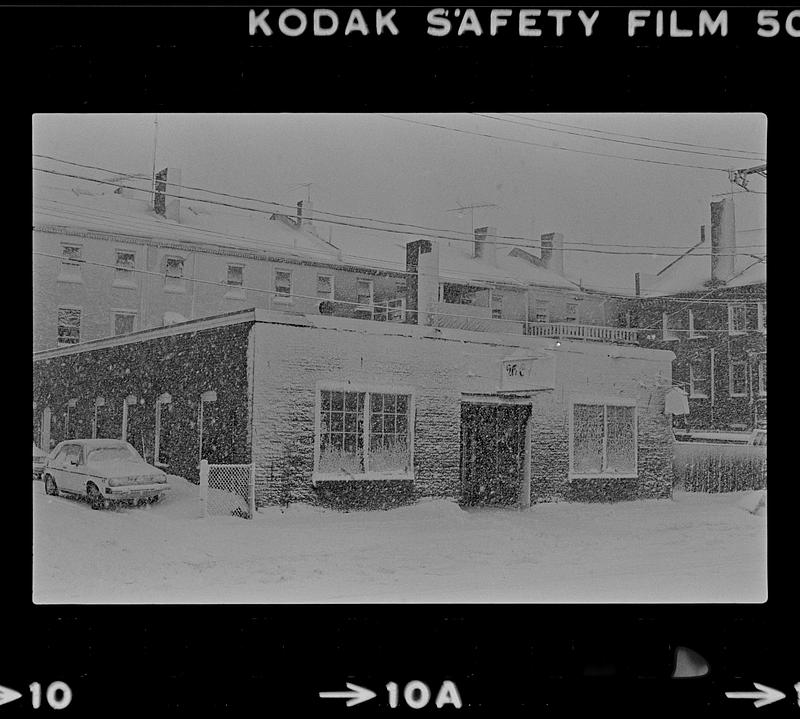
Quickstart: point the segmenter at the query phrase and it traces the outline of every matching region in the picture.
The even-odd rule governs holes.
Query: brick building
[[[711,243],[707,243],[704,230],[699,242],[678,259],[667,265],[657,275],[641,277],[641,298],[621,305],[627,312],[627,321],[640,328],[639,341],[642,346],[672,350],[676,356],[672,379],[688,393],[690,414],[675,417],[675,427],[690,430],[750,430],[756,427],[766,427],[767,408],[766,299],[766,238],[763,230],[736,231],[733,199],[711,203]]]
[[[200,455],[212,462],[255,462],[258,505],[303,501],[344,506],[383,506],[424,496],[448,497],[466,504],[522,505],[539,501],[659,498],[671,495],[672,434],[664,409],[664,392],[671,384],[671,351],[360,320],[319,315],[294,315],[255,309],[177,324],[40,352],[34,354],[34,440],[46,445],[69,436],[127,437],[147,458],[173,472],[196,480]]]

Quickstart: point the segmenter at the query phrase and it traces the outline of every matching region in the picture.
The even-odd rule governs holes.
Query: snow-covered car
[[[47,457],[47,453],[38,447],[33,443],[33,479],[38,480],[42,478],[42,474],[44,469]]]
[[[48,457],[43,473],[46,493],[50,495],[71,494],[88,498],[94,510],[109,506],[111,502],[126,501],[154,502],[159,500],[169,488],[166,474],[161,470],[147,463],[130,444],[124,441],[111,439],[76,439],[63,441],[57,445]]]

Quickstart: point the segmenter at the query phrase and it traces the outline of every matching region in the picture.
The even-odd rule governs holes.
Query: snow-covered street
[[[253,522],[227,516],[197,519],[196,486],[173,478],[171,493],[157,506],[94,511],[85,503],[70,498],[45,496],[42,482],[34,482],[34,601],[38,603],[188,603],[615,602],[760,602],[766,600],[766,518],[740,508],[746,493],[713,495],[679,493],[673,500],[594,504],[539,504],[524,512],[491,510],[465,512],[452,502],[432,501],[389,511],[341,513],[302,505],[259,510]]]

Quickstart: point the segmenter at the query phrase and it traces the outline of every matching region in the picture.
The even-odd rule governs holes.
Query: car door
[[[62,480],[59,484],[59,488],[72,492],[82,492],[84,487],[83,475],[83,471],[80,465],[82,451],[82,447],[77,444],[70,444],[65,448],[66,450],[63,464],[60,470],[62,476]]]

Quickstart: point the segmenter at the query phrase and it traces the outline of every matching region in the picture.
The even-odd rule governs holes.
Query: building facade
[[[672,380],[688,394],[690,414],[675,416],[675,428],[696,431],[744,431],[767,427],[767,342],[766,267],[764,259],[751,247],[766,240],[760,234],[736,232],[733,201],[727,198],[711,204],[711,246],[704,238],[683,256],[643,283],[641,291],[644,296],[625,304],[634,326],[640,328],[639,339],[642,346],[669,349],[676,354]]]
[[[300,501],[349,508],[384,507],[426,496],[444,497],[470,505],[526,506],[533,502],[566,500],[591,501],[670,497],[671,491],[672,432],[664,410],[664,393],[671,384],[672,352],[634,347],[330,317],[250,310],[39,352],[34,355],[34,439],[46,445],[71,436],[125,437],[149,460],[171,472],[196,480],[201,456],[211,462],[255,463],[258,506]]]

